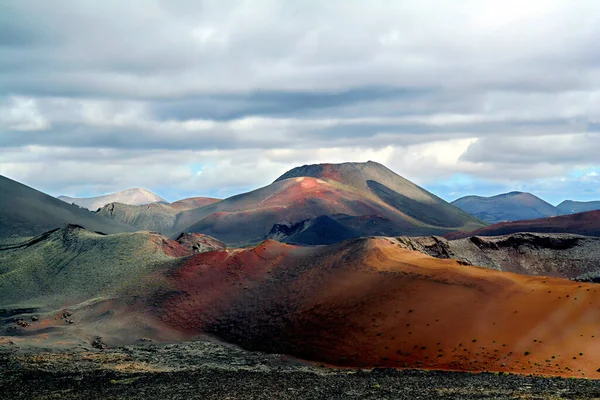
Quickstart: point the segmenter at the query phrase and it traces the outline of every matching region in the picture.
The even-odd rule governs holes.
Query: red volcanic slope
[[[190,198],[187,198],[179,200],[168,205],[176,210],[182,211],[191,209],[198,208],[221,201],[221,199],[212,198],[206,197],[194,197]]]
[[[288,225],[322,216],[343,215],[354,217],[366,216],[385,220],[385,232],[379,232],[367,222],[357,230],[356,235],[365,236],[376,233],[388,236],[405,235],[441,234],[455,230],[475,229],[484,225],[481,221],[428,192],[377,163],[362,163],[324,164],[304,166],[292,169],[268,186],[229,198],[208,206],[179,213],[172,232],[190,231],[208,234],[229,243],[257,243],[267,236],[275,224]]]
[[[178,215],[177,227],[186,231],[202,232],[231,243],[242,241],[261,241],[275,223],[290,223],[311,218],[315,216],[341,213],[351,215],[383,215],[393,219],[399,229],[413,229],[415,220],[388,206],[371,200],[353,192],[339,188],[319,179],[310,177],[300,177],[278,182],[252,192],[227,199],[200,209],[187,211]],[[195,223],[188,227],[187,223]]]
[[[455,232],[444,235],[449,239],[459,239],[472,236],[496,236],[520,232],[555,233],[567,233],[591,236],[600,236],[600,209],[594,211],[584,212],[575,214],[521,221],[504,222],[485,227],[471,232]]]
[[[255,248],[215,251],[190,257],[161,277],[168,281],[168,289],[151,297],[147,306],[160,318],[161,323],[190,335],[207,332],[251,349],[288,353],[307,359],[345,366],[366,367],[409,367],[477,371],[505,371],[554,375],[599,377],[600,341],[600,289],[595,285],[553,278],[525,276],[462,265],[453,260],[441,260],[401,248],[394,239],[386,238],[352,239],[332,246],[297,247],[268,240]]]

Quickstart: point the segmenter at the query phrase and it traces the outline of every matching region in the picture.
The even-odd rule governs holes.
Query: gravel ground
[[[286,356],[244,351],[234,346],[210,341],[197,341],[182,344],[160,345],[149,343],[102,350],[87,347],[67,352],[54,352],[41,348],[18,348],[8,345],[0,347],[0,399],[248,399],[502,399],[589,399],[600,398],[600,381],[467,373],[411,370],[400,371],[387,369],[365,370],[332,369],[300,362]],[[101,341],[96,341],[96,347],[102,347]]]

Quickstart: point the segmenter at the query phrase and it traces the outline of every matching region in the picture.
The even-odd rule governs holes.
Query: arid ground
[[[166,399],[299,399],[490,399],[594,399],[600,397],[600,388],[596,380],[553,378],[505,374],[383,369],[344,369],[325,367],[296,360],[288,356],[246,351],[232,345],[211,341],[201,340],[174,344],[145,343],[100,350],[83,344],[78,350],[56,353],[40,348],[21,348],[17,345],[1,346],[0,351],[0,399],[84,399],[88,400],[161,398]]]

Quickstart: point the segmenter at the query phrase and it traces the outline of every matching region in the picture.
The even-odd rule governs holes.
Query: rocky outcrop
[[[182,233],[177,237],[176,241],[187,249],[193,254],[197,254],[215,250],[221,250],[227,248],[226,244],[208,235],[201,234],[195,233]]]
[[[509,235],[488,237],[474,236],[465,239],[451,240],[435,236],[411,238],[407,237],[396,238],[398,244],[405,248],[418,251],[437,258],[454,259],[464,263],[502,271],[506,271],[529,275],[542,275],[555,276],[573,279],[600,280],[600,238],[577,235],[563,234],[518,233]]]
[[[280,241],[286,241],[288,237],[292,236],[304,230],[309,220],[303,220],[289,225],[285,224],[274,224],[267,236],[267,238]]]

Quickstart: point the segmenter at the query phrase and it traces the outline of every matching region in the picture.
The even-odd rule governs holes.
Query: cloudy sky
[[[600,199],[600,4],[597,0],[534,1],[438,0],[226,1],[9,0],[0,2],[0,173],[53,195],[87,196],[142,186],[170,200],[193,195],[226,196],[268,184],[291,167],[308,163],[374,160],[449,200],[468,194],[490,195],[512,190],[530,191],[554,203],[567,198],[582,200]]]

